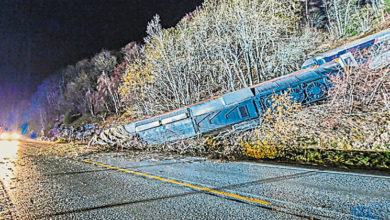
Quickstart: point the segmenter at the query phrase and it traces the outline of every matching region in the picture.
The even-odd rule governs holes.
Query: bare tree
[[[313,50],[318,44],[320,40],[320,34],[313,29],[300,30],[299,25],[302,7],[299,0],[257,0],[253,1],[245,0],[208,0],[190,16],[185,17],[175,28],[163,29],[160,24],[160,19],[157,15],[148,25],[143,52],[144,60],[154,77],[153,84],[148,84],[147,93],[144,99],[152,102],[151,108],[145,111],[152,114],[190,104],[205,98],[246,87],[251,86],[260,82],[295,71],[306,57],[307,52]]]
[[[385,5],[383,0],[373,0],[369,1],[355,0],[330,0],[324,2],[324,6],[326,10],[327,19],[327,23],[326,27],[333,38],[338,39],[342,37],[354,35],[370,30],[378,20],[382,19],[385,12]]]

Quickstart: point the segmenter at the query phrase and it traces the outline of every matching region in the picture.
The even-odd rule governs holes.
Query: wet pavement
[[[103,153],[72,159],[53,156],[35,156],[16,151],[11,146],[7,154],[0,155],[0,181],[0,218],[17,219],[300,219],[304,218],[325,219],[355,219],[359,218],[390,219],[390,176],[351,173],[247,162],[221,162],[183,156],[157,154]],[[5,145],[0,142],[0,148]]]

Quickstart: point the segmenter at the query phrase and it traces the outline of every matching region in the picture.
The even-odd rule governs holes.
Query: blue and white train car
[[[265,112],[272,104],[272,95],[279,94],[288,91],[292,99],[300,103],[306,104],[318,101],[327,97],[330,86],[329,80],[329,76],[342,73],[344,72],[343,66],[356,62],[350,53],[389,41],[390,37],[390,29],[371,36],[369,36],[306,61],[301,70],[297,72],[255,85],[249,88],[245,88],[225,95],[188,106],[169,112],[144,120],[125,125],[125,130],[134,136],[136,136],[148,144],[160,144],[209,133],[221,129],[229,127],[238,130],[244,130],[256,127],[260,122],[259,117],[263,116]]]
[[[336,74],[343,70],[337,62],[331,62],[319,68],[312,68],[274,79],[254,86],[229,93],[219,97],[169,112],[144,120],[126,125],[125,128],[130,134],[138,136],[142,140],[149,144],[158,144],[192,137],[235,125],[235,129],[243,130],[255,127],[259,122],[258,118],[262,116],[272,103],[272,96],[275,94],[280,94],[284,91],[290,92],[292,99],[302,103],[311,103],[327,97],[327,92],[330,86],[328,79],[329,74]]]
[[[361,39],[345,45],[324,53],[319,55],[304,62],[301,69],[306,69],[310,67],[319,66],[332,61],[339,58],[343,58],[343,56],[350,55],[354,53],[365,49],[375,45],[380,45],[386,42],[389,42],[390,38],[390,29],[388,29],[383,31],[376,34],[365,37]],[[364,63],[370,60],[358,60],[358,63]]]

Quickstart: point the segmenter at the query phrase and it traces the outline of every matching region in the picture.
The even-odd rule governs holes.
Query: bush
[[[348,74],[338,75],[331,78],[334,85],[330,92],[331,98],[329,105],[329,111],[336,113],[338,112],[346,114],[377,113],[390,113],[390,78],[389,63],[375,69],[370,69],[368,64],[354,68],[347,69]],[[358,55],[361,57],[380,57],[383,52],[390,49],[390,44],[385,44],[375,49],[374,47],[371,51],[366,51]]]
[[[278,151],[284,148],[293,147],[297,144],[296,135],[299,129],[297,125],[296,118],[297,114],[302,110],[302,105],[291,100],[287,92],[281,95],[274,95],[273,99],[273,103],[269,109],[267,109],[263,117],[261,117],[261,125],[254,132],[250,132],[247,136],[246,141],[241,141],[240,145],[244,147],[244,151],[247,155],[258,159],[265,158],[273,159],[278,155]]]
[[[390,88],[390,78],[388,68],[372,70],[367,67],[353,68],[345,75],[333,78],[333,88],[330,92],[331,98],[321,105],[308,108],[303,112],[307,117],[300,120],[301,128],[299,132],[300,139],[305,140],[304,145],[313,147],[343,149],[350,150],[390,150],[390,110],[389,106],[390,100],[389,94]]]

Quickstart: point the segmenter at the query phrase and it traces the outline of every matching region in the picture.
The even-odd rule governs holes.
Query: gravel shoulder
[[[10,199],[4,185],[2,181],[0,179],[0,219],[8,220],[15,219],[13,215],[14,210]]]

